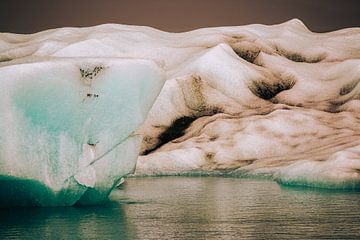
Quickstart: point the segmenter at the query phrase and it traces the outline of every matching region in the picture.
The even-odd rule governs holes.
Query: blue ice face
[[[8,67],[1,69],[0,84],[3,101],[0,105],[0,175],[38,181],[55,193],[61,192],[70,195],[75,192],[78,196],[73,199],[79,199],[89,187],[99,194],[104,193],[108,194],[113,186],[122,176],[128,173],[134,168],[141,138],[137,137],[129,137],[132,133],[145,119],[163,84],[162,75],[155,64],[142,60],[108,60],[92,59],[83,60],[74,60],[46,62],[18,65]],[[63,205],[59,202],[48,204],[44,201],[41,205]]]

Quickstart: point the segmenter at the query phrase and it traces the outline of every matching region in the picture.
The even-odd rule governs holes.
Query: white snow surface
[[[23,71],[22,65],[46,62],[69,61],[98,58],[105,59],[130,59],[154,62],[165,74],[166,82],[150,111],[145,122],[135,133],[145,136],[141,146],[141,154],[138,158],[135,175],[214,174],[248,176],[266,176],[282,183],[337,188],[360,188],[360,28],[350,28],[327,33],[312,33],[298,18],[281,24],[269,26],[256,24],[243,26],[207,28],[181,33],[169,33],[147,27],[109,24],[86,28],[61,28],[28,35],[0,33],[0,74],[10,67]],[[94,179],[88,179],[92,170],[87,169],[88,175],[77,177],[87,186],[94,186]],[[143,95],[152,94],[151,90],[140,91]]]

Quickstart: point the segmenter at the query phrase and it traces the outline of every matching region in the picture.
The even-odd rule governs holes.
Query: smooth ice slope
[[[1,205],[39,205],[44,206],[100,203],[104,200],[122,177],[134,170],[142,137],[133,131],[142,124],[163,83],[161,72],[154,63],[146,60],[140,60],[89,58],[85,59],[70,58],[72,59],[54,59],[7,66],[0,68],[0,169]]]
[[[246,176],[265,176],[286,184],[339,188],[359,188],[360,179],[360,28],[351,28],[328,33],[313,33],[299,20],[295,19],[282,24],[270,26],[261,25],[209,28],[182,33],[169,33],[146,27],[109,24],[87,28],[65,28],[46,31],[30,35],[0,34],[0,66],[7,66],[47,59],[87,57],[140,58],[153,61],[165,71],[166,81],[144,124],[136,132],[144,136],[136,170],[136,175],[212,174]]]

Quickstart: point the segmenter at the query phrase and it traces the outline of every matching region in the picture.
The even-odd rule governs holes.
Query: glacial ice
[[[299,20],[295,19],[281,24],[269,26],[256,24],[244,26],[208,28],[181,33],[167,33],[148,27],[108,24],[87,28],[60,28],[29,35],[0,33],[0,89],[2,96],[0,122],[0,168],[6,183],[11,177],[23,187],[23,179],[35,180],[47,187],[62,204],[69,188],[78,193],[66,205],[79,201],[83,203],[96,199],[99,192],[108,193],[118,178],[132,170],[136,156],[135,149],[140,148],[135,176],[193,174],[269,177],[283,184],[336,188],[360,188],[360,28],[350,28],[327,33],[313,33]],[[106,113],[88,103],[72,104],[80,99],[72,95],[71,89],[79,83],[79,69],[94,70],[96,66],[104,67],[104,73],[114,71],[111,75],[124,81],[105,84],[114,95],[105,104],[115,110]],[[57,111],[39,111],[45,95],[54,102],[48,105]],[[62,88],[40,87],[44,79],[63,83]],[[91,97],[85,101],[100,101],[102,95],[91,91]],[[155,99],[162,85],[159,67],[166,80],[159,96]],[[47,164],[51,158],[62,159],[54,164]],[[126,163],[122,156],[130,156],[133,160]],[[104,156],[98,161],[89,165],[96,156]],[[75,114],[65,118],[61,117],[64,112]],[[125,77],[129,68],[135,76]],[[138,73],[140,81],[133,84],[129,79],[138,79]],[[116,98],[133,100],[120,103]],[[126,66],[117,72],[117,64]],[[50,137],[55,144],[48,145]],[[47,132],[57,133],[55,138]],[[73,80],[65,81],[65,75]],[[99,117],[97,121],[92,113]],[[117,109],[116,104],[123,104]],[[41,132],[45,128],[46,134]]]
[[[0,69],[0,133],[0,165],[1,205],[30,205],[51,206],[81,204],[95,204],[103,201],[122,177],[134,170],[142,137],[133,131],[143,123],[150,108],[163,84],[162,73],[156,64],[148,60],[134,59],[70,58],[68,59],[49,59],[5,66]]]

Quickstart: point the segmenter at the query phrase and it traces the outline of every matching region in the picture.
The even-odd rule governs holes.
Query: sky
[[[0,32],[32,33],[48,29],[68,26],[72,27],[91,26],[106,23],[115,23],[151,26],[165,31],[174,32],[187,31],[203,27],[226,26],[242,25],[255,23],[268,24],[277,24],[295,18],[302,20],[313,32],[326,32],[348,27],[360,27],[360,0],[56,0],[0,0]]]

